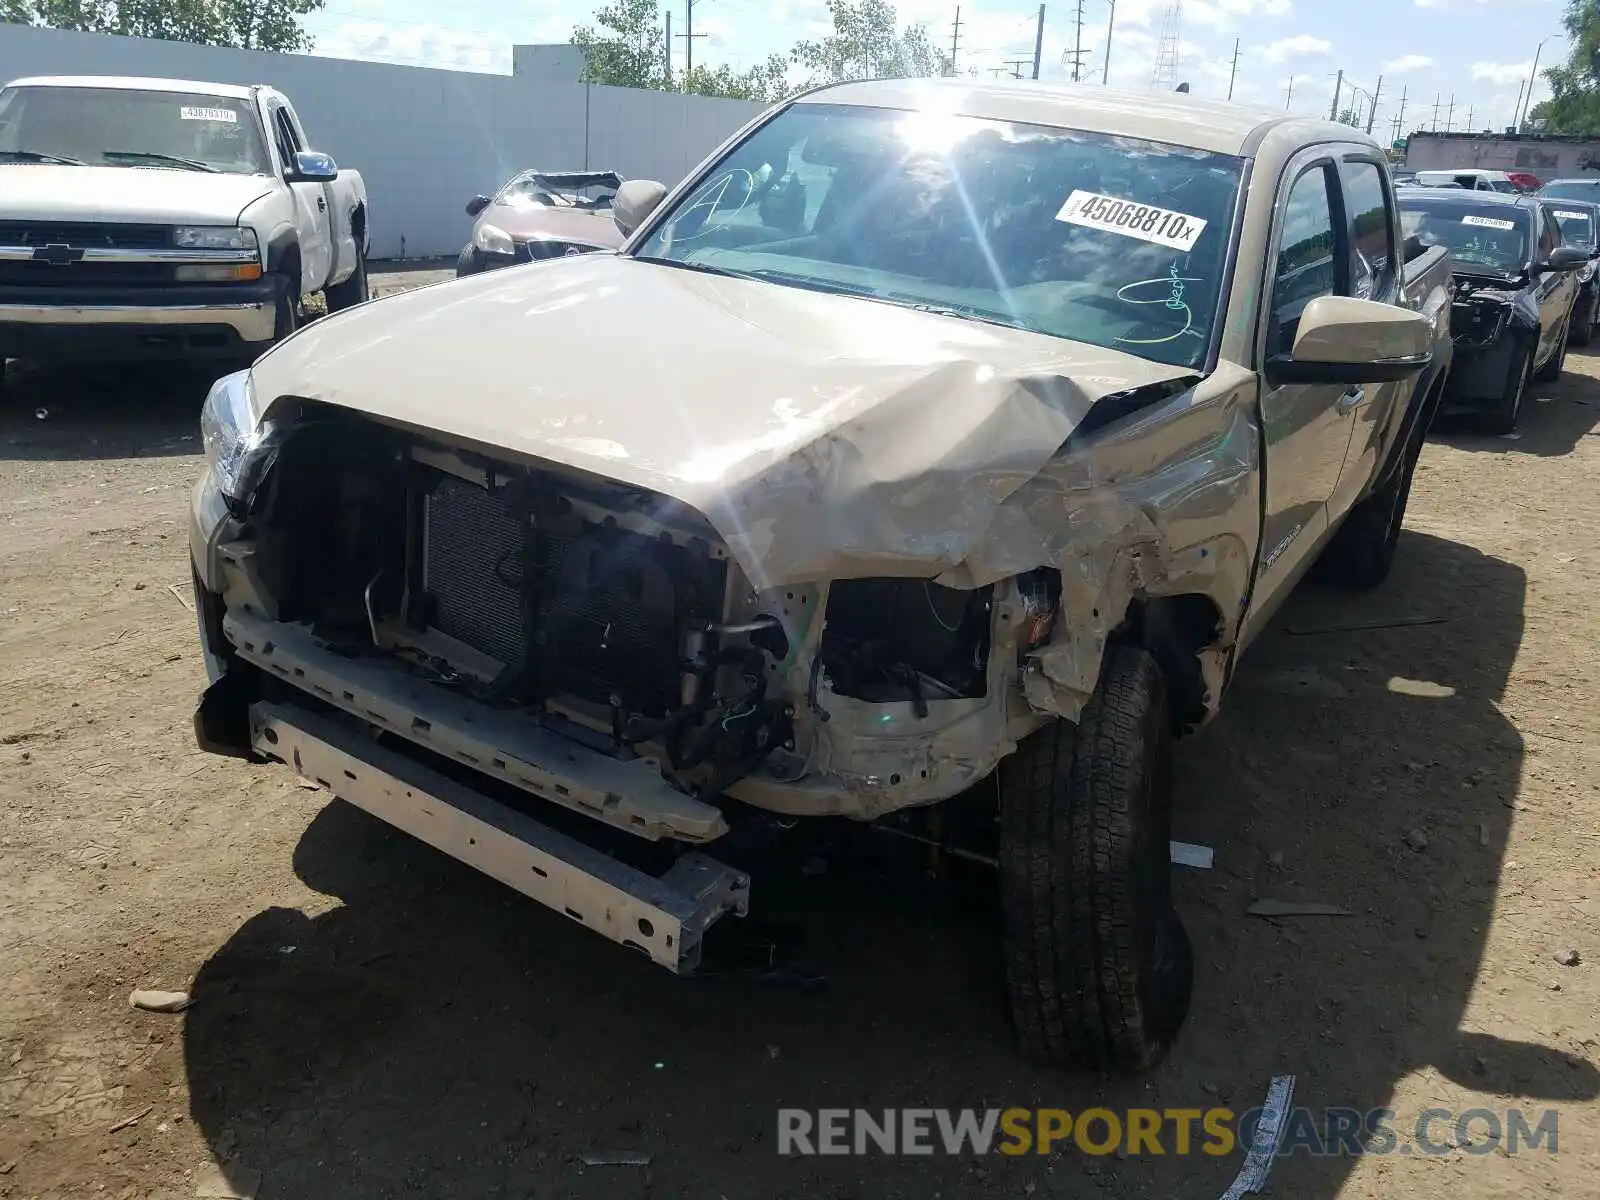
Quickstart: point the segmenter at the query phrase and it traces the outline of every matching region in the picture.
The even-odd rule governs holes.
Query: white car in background
[[[1446,170],[1424,170],[1415,172],[1415,183],[1419,186],[1456,186],[1466,190],[1494,191],[1515,194],[1521,191],[1506,172],[1472,168]]]
[[[116,361],[156,357],[247,362],[298,326],[303,298],[321,291],[331,311],[352,306],[368,295],[365,261],[369,244],[367,192],[358,172],[339,169],[330,156],[312,150],[289,99],[271,88],[150,78],[44,77],[19,79],[0,89],[0,381],[6,357]]]

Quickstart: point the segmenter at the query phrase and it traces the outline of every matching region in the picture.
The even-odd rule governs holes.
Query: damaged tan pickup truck
[[[201,421],[208,468],[192,499],[197,608],[211,678],[195,722],[205,748],[288,763],[344,798],[675,972],[695,969],[707,927],[750,903],[740,832],[827,816],[888,823],[937,842],[957,823],[928,820],[980,799],[988,816],[966,826],[1000,865],[1008,994],[1022,1051],[1038,1060],[1143,1068],[1169,1046],[1190,1001],[1191,950],[1168,889],[1168,810],[1173,738],[1216,713],[1237,657],[1308,569],[1365,588],[1389,570],[1417,455],[1448,364],[1448,256],[1435,249],[1406,264],[1383,152],[1352,128],[1172,96],[944,81],[847,83],[779,104],[736,134],[675,189],[630,180],[615,198],[623,250],[531,264],[383,299],[314,323],[212,389]]]

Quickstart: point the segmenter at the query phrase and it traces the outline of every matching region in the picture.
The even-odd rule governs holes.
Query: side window
[[[272,117],[275,138],[281,160],[286,169],[294,165],[294,156],[301,148],[292,125],[285,110],[281,107],[273,110]]]
[[[1550,210],[1541,206],[1539,210],[1541,220],[1539,242],[1538,262],[1547,261],[1553,252],[1560,244],[1561,239],[1558,225],[1551,214]]]
[[[1393,242],[1392,204],[1379,166],[1371,161],[1354,160],[1343,163],[1341,169],[1346,211],[1349,222],[1351,295],[1365,299],[1386,295],[1394,278],[1393,265],[1396,260]]]
[[[1308,303],[1317,297],[1334,294],[1339,282],[1336,253],[1339,241],[1333,219],[1331,167],[1321,166],[1306,171],[1293,182],[1287,202],[1272,284],[1268,356],[1290,352],[1300,317]]]

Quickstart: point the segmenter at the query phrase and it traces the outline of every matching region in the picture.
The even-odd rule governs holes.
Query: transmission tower
[[[1176,86],[1179,68],[1179,43],[1181,16],[1181,0],[1172,0],[1164,14],[1151,83],[1153,90],[1170,91]]]

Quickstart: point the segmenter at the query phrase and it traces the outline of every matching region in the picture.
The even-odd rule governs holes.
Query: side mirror
[[[1351,385],[1403,381],[1431,365],[1434,327],[1420,314],[1388,304],[1342,296],[1323,296],[1312,300],[1301,314],[1291,353],[1270,358],[1265,366],[1269,384],[1295,383]]]
[[[481,194],[477,194],[465,205],[465,211],[468,216],[475,218],[492,203],[491,197]]]
[[[1572,246],[1560,246],[1553,251],[1549,259],[1537,265],[1535,274],[1572,271],[1580,269],[1588,263],[1590,255],[1584,248]]]
[[[337,180],[339,170],[334,159],[328,154],[312,151],[302,151],[295,154],[294,160],[286,174],[287,181],[293,183],[327,183]]]
[[[619,230],[625,235],[631,235],[659,205],[666,193],[666,187],[657,181],[640,179],[624,181],[614,196],[612,206],[613,219]]]

